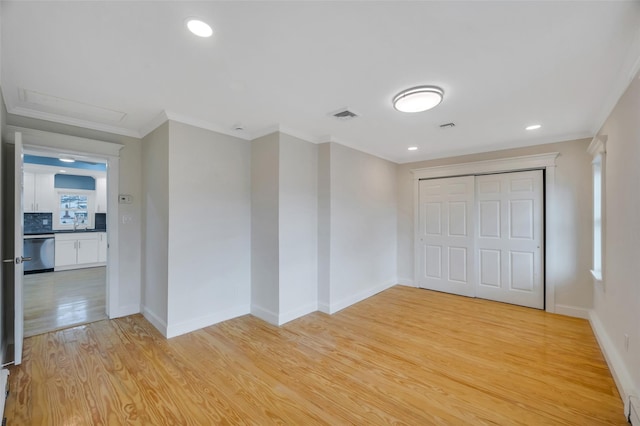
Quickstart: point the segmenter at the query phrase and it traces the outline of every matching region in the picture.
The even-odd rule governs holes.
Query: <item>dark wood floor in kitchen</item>
[[[624,425],[623,407],[611,376],[587,321],[504,304],[397,286],[331,316],[316,312],[277,328],[248,315],[166,341],[140,314],[26,338],[24,364],[11,368],[9,396],[5,414],[10,425],[99,424],[386,424],[400,422],[408,424],[527,424]]]
[[[106,319],[106,267],[86,268],[66,271],[31,274],[25,275],[23,280],[24,294],[24,333],[26,337],[85,323]]]

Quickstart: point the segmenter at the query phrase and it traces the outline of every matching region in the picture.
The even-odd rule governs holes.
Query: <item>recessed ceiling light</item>
[[[72,158],[66,157],[62,157],[58,159],[60,160],[60,161],[68,163],[72,163],[76,161]]]
[[[410,147],[407,149],[410,151],[414,151],[418,150],[418,147],[414,146]]]
[[[212,28],[206,23],[200,20],[191,18],[188,19],[186,24],[188,29],[197,36],[205,38],[212,36],[213,32]]]
[[[536,125],[531,125],[526,127],[525,129],[528,130],[536,130],[541,128],[541,125],[539,124],[534,124]]]
[[[443,99],[444,92],[441,88],[433,86],[418,86],[402,91],[394,97],[392,102],[395,109],[402,112],[412,113],[426,111],[438,105]]]
[[[66,170],[61,170],[63,169],[59,170],[60,173],[66,173]]]

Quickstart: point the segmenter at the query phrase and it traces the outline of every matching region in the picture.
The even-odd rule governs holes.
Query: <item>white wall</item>
[[[280,285],[279,298],[279,324],[283,323],[317,310],[318,284],[318,195],[317,191],[318,149],[317,145],[280,133],[279,178],[279,281]]]
[[[330,147],[331,143],[326,143],[318,145],[318,254],[318,309],[323,312],[330,313],[330,260],[331,222],[330,218],[331,210],[331,202],[330,155],[331,151]]]
[[[279,195],[279,133],[274,133],[254,140],[251,144],[251,271],[252,275],[251,298],[251,310],[252,314],[264,320],[274,324],[278,324],[279,302]]]
[[[142,303],[144,316],[166,335],[167,324],[168,266],[169,196],[167,189],[169,182],[169,128],[168,123],[165,123],[142,139],[142,179],[144,196],[142,213],[144,218],[143,232]]]
[[[640,177],[640,79],[635,77],[598,134],[606,137],[605,216],[604,270],[603,288],[594,286],[594,307],[591,320],[626,404],[630,393],[640,398],[640,191],[639,187]],[[629,347],[625,349],[624,334],[629,335]]]
[[[251,236],[250,143],[241,139],[198,128],[177,122],[169,121],[169,240],[168,258],[169,262],[168,315],[167,336],[170,337],[195,330],[230,318],[249,313],[251,266]]]
[[[335,312],[396,284],[397,278],[397,227],[396,182],[397,164],[335,143],[329,143],[330,202],[329,281],[329,312]],[[326,293],[326,289],[320,289],[321,294]]]
[[[141,163],[141,140],[129,137],[31,118],[7,114],[6,124],[15,126],[91,139],[118,143],[124,145],[120,152],[119,183],[118,193],[131,194],[133,200],[131,204],[122,204],[118,205],[120,222],[118,237],[120,250],[118,254],[119,272],[118,282],[119,306],[112,316],[122,316],[140,312],[141,296],[141,248],[142,218],[141,214],[142,204]],[[128,219],[126,225],[122,219],[126,217]]]
[[[555,268],[557,275],[553,277],[555,284],[555,300],[557,312],[585,316],[592,305],[589,268],[591,256],[591,157],[585,152],[590,140],[576,140],[566,142],[493,152],[412,163],[403,164],[398,167],[398,275],[400,284],[413,285],[414,263],[414,211],[413,176],[410,169],[511,157],[553,152],[559,152],[555,174],[556,194],[556,222],[562,231],[557,237],[555,250],[562,255],[562,259],[556,259]]]

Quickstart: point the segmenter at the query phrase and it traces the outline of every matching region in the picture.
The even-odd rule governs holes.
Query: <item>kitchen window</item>
[[[90,226],[89,205],[89,196],[84,194],[61,192],[59,195],[59,207],[58,211],[59,215],[59,224],[63,227],[75,227],[80,226],[85,228]]]

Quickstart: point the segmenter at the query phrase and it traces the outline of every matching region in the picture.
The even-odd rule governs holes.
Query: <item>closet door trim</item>
[[[418,276],[418,265],[416,261],[416,255],[419,251],[419,242],[415,237],[419,228],[419,180],[460,176],[532,170],[545,170],[545,206],[544,210],[545,222],[545,311],[555,314],[555,278],[558,270],[558,264],[560,257],[557,248],[557,243],[553,237],[560,231],[558,221],[554,210],[557,203],[555,185],[555,169],[558,152],[481,161],[412,169],[414,184],[414,283]]]

